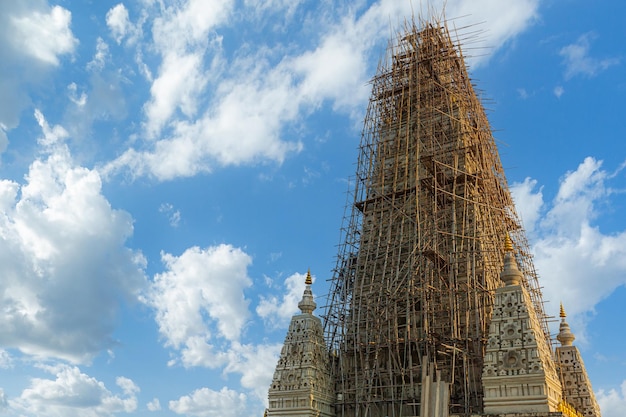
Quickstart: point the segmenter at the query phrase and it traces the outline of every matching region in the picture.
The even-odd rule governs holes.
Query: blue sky
[[[307,267],[313,272],[318,305],[322,307],[335,257],[350,177],[354,172],[361,126],[369,94],[369,81],[389,39],[412,14],[429,13],[418,1],[201,0],[112,2],[104,1],[0,0],[0,248],[2,289],[0,327],[0,405],[8,416],[170,416],[241,417],[262,414],[267,389],[290,316],[297,310]],[[550,314],[557,315],[559,302],[563,302],[605,417],[618,417],[626,406],[626,362],[623,357],[626,292],[626,136],[625,5],[622,1],[546,0],[447,0],[449,28],[478,25],[458,32],[481,31],[463,45],[473,76],[483,96],[513,194],[527,230]],[[440,2],[431,0],[431,10],[439,10]]]

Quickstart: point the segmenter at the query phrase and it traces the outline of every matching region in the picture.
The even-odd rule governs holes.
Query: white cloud
[[[140,253],[135,253],[124,246],[124,242],[132,233],[132,220],[128,213],[113,209],[101,193],[100,176],[94,171],[75,165],[64,142],[68,133],[60,126],[49,126],[39,111],[35,113],[43,132],[39,142],[44,152],[42,157],[31,164],[24,185],[8,180],[0,180],[0,256],[4,271],[0,279],[3,290],[3,314],[0,318],[0,342],[3,346],[16,348],[31,355],[60,357],[73,361],[86,361],[114,343],[111,337],[120,300],[132,300],[145,281],[142,271],[145,262]]]
[[[523,88],[518,88],[517,91],[520,97],[521,98],[525,100],[526,99],[529,97],[529,94],[527,90]]]
[[[568,79],[578,75],[592,77],[612,66],[619,63],[619,59],[615,58],[605,58],[601,59],[590,56],[591,42],[596,36],[592,33],[587,33],[580,36],[575,43],[565,46],[559,51],[559,55],[563,57],[563,62],[565,66],[565,78]]]
[[[190,119],[197,112],[197,100],[207,82],[207,77],[202,67],[203,57],[202,52],[183,54],[172,52],[164,56],[158,76],[154,81],[151,88],[152,100],[145,105],[145,111],[148,119],[147,124],[148,136],[158,136],[162,128],[172,116],[177,108]]]
[[[543,196],[541,187],[538,191],[535,191],[537,186],[537,181],[528,177],[521,183],[515,183],[511,185],[510,190],[514,200],[515,207],[521,218],[526,232],[531,238],[534,236],[535,226],[540,217],[543,206]]]
[[[535,21],[538,15],[539,0],[521,0],[513,2],[503,2],[499,0],[457,0],[455,1],[448,1],[446,14],[448,18],[464,17],[462,26],[468,22],[484,22],[476,27],[480,30],[484,30],[480,37],[480,41],[469,42],[465,47],[465,56],[470,58],[470,63],[478,65],[486,63],[492,54],[499,50],[502,46],[513,39]],[[491,54],[480,52],[476,56],[472,56],[472,48],[481,48],[486,47],[491,49]],[[459,24],[453,21],[451,25]]]
[[[8,145],[8,138],[5,131],[4,127],[0,123],[0,154],[3,153],[6,149]]]
[[[79,96],[77,95],[78,87],[75,83],[70,83],[67,88],[68,90],[68,97],[76,106],[81,108],[84,107],[87,102],[87,95],[83,90]]]
[[[13,367],[13,359],[8,352],[2,349],[0,349],[0,369],[9,369]]]
[[[158,398],[154,398],[153,400],[147,403],[147,405],[146,405],[149,411],[160,411],[161,409],[161,407],[160,402]]]
[[[540,275],[545,300],[551,300],[552,314],[557,314],[558,301],[562,301],[570,316],[574,316],[570,323],[577,329],[579,340],[585,341],[583,313],[592,312],[596,304],[609,295],[619,286],[626,284],[626,231],[619,231],[606,235],[594,223],[600,213],[600,208],[610,204],[615,191],[612,182],[620,181],[616,173],[610,173],[602,168],[602,162],[588,157],[573,171],[567,173],[561,180],[557,195],[550,203],[544,202],[541,189],[535,191],[537,182],[529,179],[512,187],[515,200],[521,209],[526,228],[534,232],[534,244],[535,264]]]
[[[242,250],[223,244],[218,246],[201,249],[197,247],[189,248],[179,257],[168,254],[162,254],[162,258],[167,270],[155,276],[150,290],[144,301],[156,310],[156,319],[161,334],[166,340],[166,345],[183,351],[181,358],[185,366],[192,366],[200,364],[216,367],[224,362],[225,357],[214,350],[214,346],[210,343],[215,336],[228,341],[235,341],[239,339],[244,325],[249,316],[248,303],[242,291],[251,285],[251,281],[247,274],[247,268],[252,259]],[[217,335],[213,335],[214,326],[217,330]]]
[[[169,409],[178,414],[183,414],[188,416],[203,417],[238,417],[246,414],[246,403],[247,399],[245,395],[224,387],[219,391],[215,391],[208,388],[203,388],[196,390],[190,395],[181,397],[177,400],[169,401]]]
[[[149,137],[157,137],[178,108],[188,119],[196,114],[198,98],[203,91],[211,72],[204,68],[204,58],[212,47],[219,53],[220,40],[210,36],[210,31],[226,21],[234,2],[213,0],[189,0],[176,5],[161,9],[161,15],[154,19],[152,30],[154,45],[162,57],[159,73],[151,88],[151,100],[145,105],[145,112],[147,117],[146,128]]]
[[[128,166],[135,175],[152,175],[161,180],[167,180],[182,176],[192,176],[200,172],[208,172],[216,165],[237,165],[253,163],[267,160],[281,163],[288,153],[302,150],[301,142],[283,142],[279,136],[284,125],[297,119],[301,102],[291,84],[291,74],[280,67],[273,70],[266,68],[263,62],[238,62],[248,70],[236,69],[248,77],[223,81],[219,88],[214,102],[201,118],[194,121],[180,120],[172,123],[172,136],[158,141],[150,151],[141,152],[131,149],[105,167],[104,173],[110,173]]]
[[[130,149],[104,168],[104,172],[108,174],[127,168],[136,176],[148,175],[163,181],[212,171],[216,166],[251,164],[268,161],[280,163],[291,153],[298,152],[304,147],[300,141],[284,141],[285,132],[327,101],[336,109],[359,117],[369,92],[367,82],[388,32],[388,24],[399,25],[412,13],[411,3],[383,0],[373,4],[359,14],[356,9],[350,8],[335,21],[328,21],[326,6],[320,5],[315,19],[316,35],[320,32],[316,47],[297,55],[264,47],[251,54],[246,44],[228,63],[221,55],[221,37],[211,32],[230,22],[232,2],[226,2],[217,7],[201,6],[198,1],[183,2],[175,7],[161,7],[152,29],[155,50],[159,51],[162,59],[157,76],[151,87],[151,99],[144,105],[146,142],[143,149]],[[455,15],[472,13],[477,20],[488,19],[486,40],[495,50],[527,27],[536,15],[537,0],[526,0],[505,6],[498,1],[484,0],[477,5],[473,2],[457,1],[448,3],[449,14]],[[276,62],[271,61],[272,54],[284,57]],[[257,9],[259,4],[248,1],[247,6]],[[280,8],[282,3],[272,3],[271,9]]]
[[[21,111],[29,104],[32,89],[47,85],[50,72],[60,66],[62,57],[73,53],[78,43],[70,29],[71,13],[60,6],[50,7],[47,1],[37,0],[23,0],[18,2],[12,1],[2,2],[2,13],[0,13],[0,98],[0,148],[6,145],[6,133],[18,125]]]
[[[68,97],[71,103],[65,110],[65,124],[69,127],[72,137],[78,141],[92,136],[92,124],[98,120],[112,120],[119,121],[124,119],[127,114],[127,105],[125,96],[128,80],[122,71],[112,68],[114,65],[108,44],[99,36],[96,40],[95,50],[92,60],[87,63],[86,68],[89,74],[87,81],[83,80],[80,86],[73,82],[68,85]]]
[[[6,398],[6,396],[3,389],[0,388],[0,410],[4,411],[8,406],[8,402]]]
[[[18,412],[22,415],[42,417],[105,417],[112,416],[118,413],[133,413],[137,407],[137,400],[135,395],[139,390],[129,378],[118,377],[117,384],[123,390],[122,395],[117,395],[110,392],[102,382],[81,372],[78,368],[64,365],[41,367],[55,376],[55,379],[32,378],[29,388],[24,389],[20,396],[8,401],[10,409]]]
[[[622,383],[619,389],[610,389],[609,391],[599,390],[596,395],[596,398],[602,412],[602,417],[622,417],[626,408],[626,380],[622,382]]]
[[[102,38],[98,37],[96,44],[96,52],[92,60],[87,65],[87,69],[93,71],[101,71],[104,67],[109,54],[109,48]]]
[[[563,87],[561,86],[556,86],[553,91],[555,96],[558,98],[559,98],[563,95],[565,91]]]
[[[117,377],[116,380],[116,385],[121,388],[124,394],[128,396],[132,396],[136,394],[140,391],[139,387],[130,379],[125,377]]]
[[[59,65],[59,55],[72,54],[79,41],[73,36],[70,28],[71,18],[71,12],[59,6],[54,6],[47,13],[33,9],[30,13],[11,17],[12,28],[14,32],[13,41],[15,48],[35,58],[44,63],[56,66]]]
[[[297,8],[302,2],[302,0],[244,0],[245,7],[254,9],[255,13],[260,15],[262,12],[283,13],[288,16],[292,15]]]
[[[202,250],[196,247],[188,249],[179,257],[168,254],[162,255],[167,271],[155,276],[152,286],[144,301],[155,309],[157,323],[166,345],[178,351],[179,357],[171,361],[170,366],[180,361],[184,367],[198,366],[223,369],[224,374],[236,373],[241,375],[240,382],[242,387],[252,390],[258,398],[264,400],[280,350],[281,344],[246,344],[240,342],[242,331],[249,317],[248,302],[243,291],[252,285],[246,270],[252,259],[242,250],[223,244]],[[196,398],[183,397],[172,410],[181,412],[183,406]]]
[[[129,19],[129,13],[123,3],[119,3],[108,11],[106,15],[106,22],[111,34],[118,44],[120,44],[124,37],[133,29]]]
[[[366,84],[369,77],[368,53],[381,34],[377,32],[384,24],[371,15],[377,14],[378,9],[367,11],[364,16],[357,20],[352,16],[348,16],[339,23],[321,40],[320,44],[315,50],[306,52],[294,58],[290,70],[302,77],[302,81],[297,87],[303,100],[307,100],[316,105],[320,104],[323,100],[331,100],[336,108],[350,111],[365,102],[369,94],[370,86]]]
[[[241,344],[234,342],[228,352],[228,363],[224,370],[225,373],[237,373],[241,374],[240,382],[242,387],[252,390],[258,399],[265,402],[267,398],[267,391],[270,385],[272,378],[279,356],[280,351],[283,343],[251,345],[253,344]]]
[[[289,322],[292,316],[298,312],[298,304],[302,297],[305,287],[306,274],[295,273],[285,279],[284,283],[286,290],[280,297],[273,295],[266,297],[262,296],[256,310],[257,314],[264,319],[269,326],[274,327],[285,327]]]
[[[181,218],[181,214],[179,210],[175,210],[173,205],[169,203],[163,203],[159,208],[159,212],[167,215],[169,223],[172,227],[178,227],[180,223]]]

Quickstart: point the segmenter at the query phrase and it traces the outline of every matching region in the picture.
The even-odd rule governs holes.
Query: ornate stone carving
[[[484,409],[487,414],[555,412],[561,399],[561,387],[549,346],[542,331],[529,295],[521,283],[523,276],[517,267],[512,249],[505,254],[505,266],[502,276],[505,286],[496,290],[493,309],[493,314],[487,344],[483,370],[484,400]]]
[[[556,358],[562,385],[564,399],[579,412],[586,417],[601,417],[600,410],[595,398],[589,378],[586,372],[585,366],[579,351],[572,343],[575,339],[565,318],[566,314],[561,304],[560,318],[561,316],[560,331],[557,337],[562,346],[556,348]]]
[[[268,417],[334,417],[334,392],[330,378],[330,367],[329,356],[323,338],[323,331],[320,319],[312,314],[316,306],[310,287],[312,281],[309,273],[305,282],[306,286],[303,297],[299,305],[302,313],[294,316],[291,321],[269,391],[269,402]]]

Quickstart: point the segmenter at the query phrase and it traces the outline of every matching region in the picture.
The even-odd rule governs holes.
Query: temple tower
[[[269,406],[265,417],[334,417],[334,399],[333,382],[330,377],[330,365],[328,352],[324,343],[321,320],[312,314],[316,307],[311,289],[312,281],[311,274],[307,272],[303,297],[298,306],[302,313],[293,316],[285,340],[269,391]]]
[[[572,344],[575,338],[566,320],[566,314],[562,304],[560,305],[560,316],[561,318],[560,329],[557,339],[562,345],[556,348],[556,360],[563,391],[564,399],[585,417],[601,417],[600,410],[597,402],[579,350]]]
[[[501,277],[505,285],[495,291],[494,308],[489,333],[483,371],[484,399],[484,413],[489,414],[524,414],[557,412],[562,401],[562,390],[550,349],[537,320],[533,305],[526,290],[521,284],[523,276],[517,265],[510,240],[507,235],[505,247],[506,252],[503,271]]]
[[[333,369],[336,394],[337,417],[382,417],[423,416],[432,406],[429,395],[423,395],[424,375],[431,375],[441,392],[448,390],[447,406],[450,413],[466,415],[483,412],[483,361],[496,288],[500,287],[504,256],[502,237],[509,233],[513,240],[513,251],[521,273],[520,283],[533,308],[527,313],[550,350],[550,340],[539,289],[525,236],[513,204],[493,136],[483,108],[470,80],[460,48],[453,41],[445,24],[437,22],[409,25],[389,51],[372,82],[372,92],[362,134],[356,176],[344,223],[342,239],[324,316],[324,329],[327,346],[337,357]]]

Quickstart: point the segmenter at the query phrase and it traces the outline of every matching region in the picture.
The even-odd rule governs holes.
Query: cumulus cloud
[[[272,378],[282,345],[282,343],[265,344],[252,345],[254,344],[241,344],[234,342],[228,351],[228,362],[224,370],[225,374],[232,373],[236,373],[241,374],[240,382],[241,386],[250,390],[255,394],[257,398],[264,402],[267,400],[267,391],[270,385]]]
[[[256,310],[257,314],[264,319],[269,326],[274,327],[285,327],[289,322],[292,316],[298,312],[298,304],[302,297],[305,287],[306,274],[295,273],[285,279],[284,283],[286,290],[280,297],[275,295],[267,296],[262,296]]]
[[[130,379],[123,377],[118,377],[116,383],[123,393],[115,394],[108,390],[102,382],[82,372],[76,367],[64,365],[56,366],[43,366],[43,370],[55,375],[55,379],[32,378],[29,388],[24,389],[19,397],[8,400],[9,408],[26,416],[49,417],[106,417],[115,415],[119,413],[133,413],[137,407],[136,393],[140,390]]]
[[[0,126],[0,153],[3,153],[6,149],[8,145],[8,139],[5,131],[1,123]]]
[[[223,244],[203,249],[195,247],[188,249],[178,257],[168,254],[161,255],[167,271],[155,276],[153,284],[143,300],[155,310],[155,318],[166,345],[177,352],[178,356],[170,365],[180,362],[185,367],[198,366],[223,370],[224,374],[239,374],[241,387],[252,391],[261,400],[265,399],[281,344],[249,344],[241,342],[243,329],[250,316],[248,309],[249,301],[245,298],[244,291],[253,284],[247,275],[247,269],[251,262],[251,257],[241,250],[230,245]],[[198,399],[193,396],[180,399],[172,410],[179,412]],[[206,399],[204,391],[202,398]],[[304,277],[300,276],[303,283]]]
[[[181,215],[180,211],[175,209],[173,205],[169,203],[163,203],[159,208],[159,212],[165,214],[168,218],[169,224],[173,227],[178,227],[181,219]]]
[[[563,95],[565,91],[563,87],[561,86],[556,86],[553,90],[554,95],[558,98],[559,98]]]
[[[286,132],[325,103],[329,103],[337,110],[353,115],[358,115],[369,93],[367,81],[373,70],[382,44],[387,37],[389,24],[400,25],[412,12],[411,3],[381,0],[362,10],[347,8],[336,21],[328,21],[324,4],[311,13],[317,13],[315,46],[298,55],[264,46],[252,54],[246,45],[228,61],[221,55],[221,38],[217,32],[221,26],[232,24],[232,2],[224,2],[218,7],[200,6],[199,1],[186,1],[174,6],[160,8],[152,29],[153,47],[161,56],[158,74],[151,86],[151,97],[145,104],[145,143],[124,153],[104,168],[107,174],[128,168],[134,176],[152,176],[162,181],[211,171],[217,167],[265,162],[281,163],[289,154],[299,152],[303,147],[301,142],[284,140]],[[484,40],[496,50],[527,27],[536,15],[538,0],[517,1],[513,7],[494,0],[482,0],[478,6],[473,2],[457,0],[448,3],[448,13],[453,16],[471,14],[473,19],[488,21]],[[260,12],[283,7],[282,3],[276,2],[260,11],[258,3],[249,1],[244,4]],[[268,59],[273,54],[283,59]]]
[[[125,247],[124,242],[133,232],[132,219],[128,213],[113,209],[101,192],[101,181],[98,173],[75,164],[64,142],[68,133],[60,126],[49,126],[41,113],[35,113],[43,133],[39,143],[43,150],[42,157],[32,162],[23,184],[8,180],[0,180],[0,255],[4,271],[0,279],[3,289],[2,300],[4,312],[0,319],[0,342],[3,346],[16,348],[27,354],[64,358],[76,362],[87,361],[102,350],[115,344],[111,337],[120,300],[132,300],[145,281],[142,270],[145,262],[140,254]]]
[[[11,27],[14,32],[13,41],[14,47],[44,63],[56,66],[59,65],[59,56],[72,53],[79,41],[74,37],[70,28],[71,18],[71,12],[59,6],[55,6],[46,11],[32,10],[27,13],[16,15],[10,17]]]
[[[107,58],[109,54],[109,48],[102,38],[98,37],[96,42],[96,52],[92,60],[87,65],[88,70],[96,71],[100,71],[104,68]]]
[[[106,15],[106,22],[112,36],[119,45],[125,36],[132,30],[132,25],[129,19],[129,13],[123,3],[119,3],[108,11]]]
[[[219,41],[211,41],[210,31],[225,21],[234,3],[233,1],[220,1],[190,0],[183,3],[162,8],[161,13],[154,21],[152,29],[154,46],[161,54],[162,59],[158,74],[151,87],[151,100],[145,105],[147,133],[151,136],[158,136],[162,128],[178,108],[188,118],[195,115],[198,99],[208,80],[208,72],[204,66],[204,55],[210,52],[210,48],[219,48]]]
[[[522,220],[526,232],[531,238],[534,236],[535,226],[540,217],[544,205],[543,198],[542,188],[537,189],[537,181],[527,177],[522,183],[515,183],[510,188],[513,196],[516,209]]]
[[[619,389],[611,389],[607,391],[602,389],[597,392],[596,397],[601,410],[602,410],[602,416],[607,417],[621,417],[626,409],[626,380],[622,382],[622,383]]]
[[[169,409],[178,414],[183,414],[188,416],[203,417],[237,417],[246,413],[246,396],[242,394],[224,387],[219,391],[215,391],[208,388],[203,388],[196,390],[189,395],[180,397],[179,400],[169,401]]]
[[[0,388],[0,410],[4,410],[7,408],[8,404],[4,390]]]
[[[218,338],[223,341],[235,341],[239,339],[245,323],[249,315],[247,302],[242,291],[251,285],[251,281],[247,274],[247,268],[252,260],[243,250],[227,245],[222,245],[201,249],[197,247],[189,248],[179,257],[165,253],[161,256],[167,270],[155,276],[151,288],[143,300],[155,309],[157,324],[167,346],[182,350],[181,359],[185,366],[203,365],[217,367],[224,363],[225,359],[224,353],[215,349],[214,343],[218,343]]]
[[[149,411],[160,411],[161,409],[161,407],[160,402],[158,398],[154,398],[153,400],[147,403],[147,405],[146,405]]]
[[[35,0],[24,0],[17,2],[3,2],[0,17],[0,96],[4,99],[0,100],[0,147],[6,140],[6,133],[18,125],[20,113],[29,104],[32,88],[44,85],[50,72],[60,66],[62,57],[73,54],[78,43],[71,30],[71,13],[60,6],[50,7],[47,1]]]
[[[13,359],[10,354],[6,351],[2,349],[0,349],[0,369],[8,369],[13,367]]]
[[[562,301],[569,313],[575,316],[572,323],[583,331],[585,325],[581,314],[592,312],[596,304],[613,292],[615,288],[626,284],[626,230],[605,235],[596,223],[603,208],[609,206],[616,190],[623,187],[623,180],[620,176],[621,171],[611,172],[604,169],[601,161],[588,157],[574,170],[566,173],[560,181],[559,190],[551,202],[544,201],[541,188],[537,189],[537,181],[529,179],[520,184],[513,184],[512,192],[527,229],[533,232],[535,264],[540,275],[545,299],[553,301],[551,314],[557,314],[558,301]]]
[[[71,104],[65,109],[65,124],[69,127],[72,137],[78,140],[82,140],[90,137],[92,133],[91,129],[94,122],[101,120],[113,120],[118,121],[124,119],[127,114],[127,105],[124,90],[128,81],[121,70],[113,69],[114,64],[108,44],[99,36],[95,44],[95,51],[91,60],[85,66],[89,77],[79,85],[75,82],[68,84],[68,97]]]
[[[619,63],[619,59],[615,58],[598,58],[590,56],[591,42],[597,37],[592,33],[587,33],[580,36],[575,43],[570,44],[564,47],[559,51],[559,55],[563,58],[563,63],[565,67],[565,78],[569,79],[576,76],[583,76],[592,77],[612,66]]]
[[[539,0],[523,0],[512,2],[504,2],[497,0],[454,0],[447,2],[447,16],[451,18],[466,16],[467,23],[481,23],[477,28],[484,31],[478,40],[469,42],[465,55],[470,57],[470,64],[481,65],[487,62],[492,54],[499,50],[502,46],[509,42],[531,25],[538,17]],[[481,48],[486,47],[490,49],[491,54],[480,53],[473,57],[471,48]],[[452,25],[457,24],[453,21]]]

